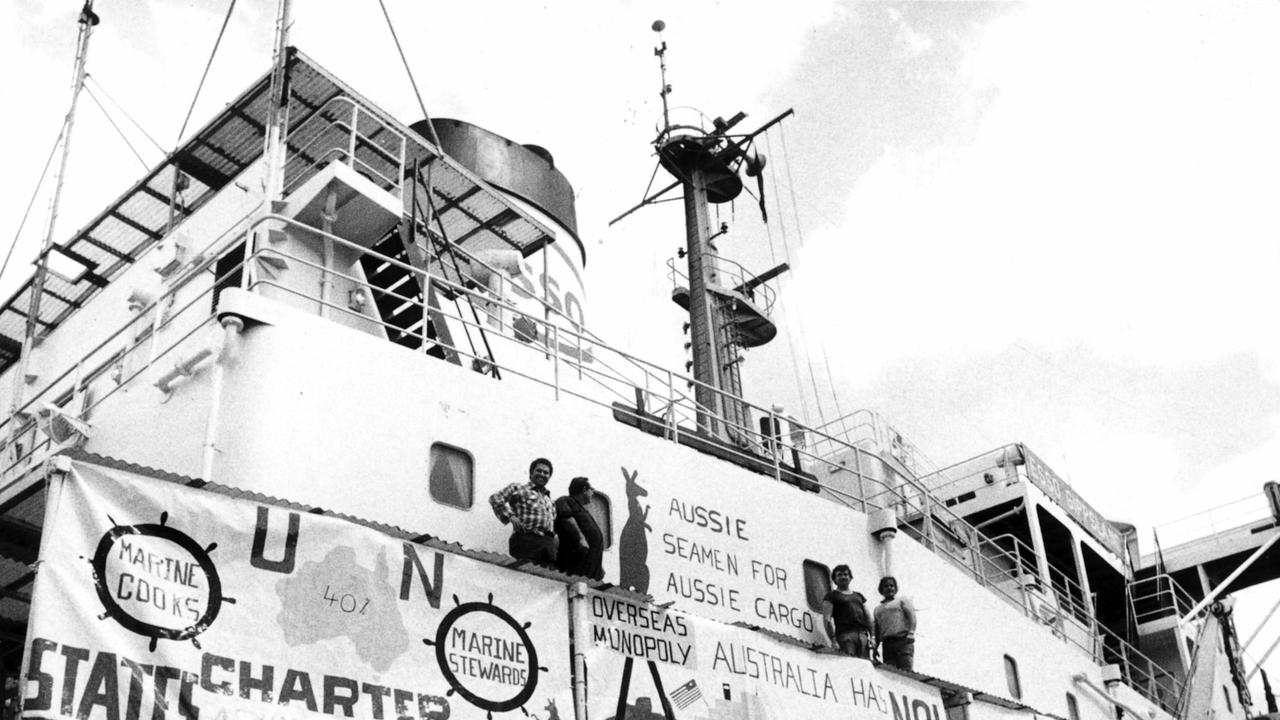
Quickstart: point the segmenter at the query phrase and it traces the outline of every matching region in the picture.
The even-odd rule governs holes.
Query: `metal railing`
[[[759,281],[758,276],[748,271],[739,263],[722,256],[708,253],[703,257],[711,272],[719,276],[716,285],[722,288],[741,291],[746,298],[752,302],[766,315],[770,314],[776,299],[776,293],[767,281]],[[668,269],[668,277],[672,283],[673,291],[682,288],[687,291],[689,287],[687,273],[677,267],[676,258],[669,258],[666,262]]]
[[[815,427],[820,434],[814,444],[815,453],[827,460],[833,459],[848,446],[855,446],[874,451],[883,457],[893,458],[924,485],[925,478],[935,473],[942,472],[919,447],[886,421],[880,413],[866,409],[859,409]]]
[[[0,456],[0,492],[13,480],[57,450],[51,438],[39,430],[34,418],[38,409],[48,402],[61,407],[64,397],[70,406],[61,409],[81,419],[90,419],[98,406],[159,363],[174,356],[180,346],[203,330],[216,326],[215,316],[211,313],[177,337],[161,345],[159,339],[164,332],[178,325],[180,319],[190,322],[189,312],[212,307],[211,297],[218,289],[218,277],[206,288],[177,304],[177,299],[200,277],[211,270],[221,259],[217,254],[201,252],[202,260],[186,270],[152,301],[136,310],[115,330],[55,375],[18,408],[0,422],[0,437],[10,438]],[[261,211],[260,205],[245,214],[201,250],[207,251],[234,244],[257,225],[250,222]],[[226,277],[239,273],[245,265],[244,261],[226,269]],[[92,358],[103,358],[90,367],[86,367]]]
[[[1060,569],[1050,565],[1048,583],[1041,578],[1032,549],[1011,533],[985,539],[987,551],[983,553],[995,569],[989,577],[992,589],[1007,600],[1014,601],[1020,599],[1029,616],[1049,626],[1056,636],[1090,654],[1096,663],[1119,665],[1126,683],[1167,711],[1174,713],[1184,685],[1170,673],[1110,629],[1097,622],[1092,608],[1086,603],[1083,588]]]
[[[382,188],[399,196],[405,167],[407,144],[405,136],[379,119],[354,100],[345,96],[333,98],[290,132],[288,150],[289,154],[285,166],[285,193],[292,191],[330,161],[338,160],[356,170]]]
[[[1154,527],[1153,531],[1158,537],[1164,553],[1168,554],[1179,545],[1245,526],[1256,522],[1273,519],[1272,510],[1265,495],[1260,492]]]
[[[920,481],[932,492],[949,498],[962,493],[963,488],[984,486],[988,484],[988,474],[992,483],[996,480],[993,470],[1000,470],[1004,466],[997,462],[978,462],[991,456],[994,452],[988,451],[941,469],[932,471],[919,477]],[[968,472],[963,471],[967,467],[973,467]]]
[[[714,120],[698,109],[690,106],[675,106],[667,109],[664,116],[659,117],[655,123],[655,129],[658,133],[654,144],[661,145],[674,138],[687,136],[698,137],[704,137],[713,134],[716,130]]]
[[[1129,587],[1129,591],[1135,615],[1135,621],[1140,624],[1168,617],[1180,618],[1188,614],[1196,605],[1197,601],[1168,574],[1158,574],[1153,576],[1132,582]]]

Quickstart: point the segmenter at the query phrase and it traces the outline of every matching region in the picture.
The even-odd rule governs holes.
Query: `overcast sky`
[[[1019,440],[1027,443],[1108,517],[1136,523],[1150,551],[1149,527],[1250,495],[1280,474],[1280,354],[1275,326],[1280,145],[1280,2],[945,3],[608,1],[427,3],[387,0],[431,115],[467,119],[520,142],[545,145],[577,190],[580,234],[588,249],[588,326],[641,356],[682,366],[681,311],[669,301],[665,262],[684,241],[678,202],[649,208],[610,228],[607,221],[641,199],[653,167],[651,143],[660,109],[652,20],[665,19],[672,102],[724,117],[746,110],[748,128],[792,107],[797,114],[765,138],[772,225],[763,227],[750,197],[719,210],[731,228],[720,249],[760,271],[786,259],[794,270],[781,281],[780,338],[748,355],[743,378],[749,397],[819,422],[859,408],[875,409],[940,466]],[[108,95],[171,150],[227,6],[226,1],[150,2],[100,0],[89,72],[148,167],[162,156],[107,100]],[[0,6],[1,120],[8,140],[0,230],[11,240],[67,107],[79,1],[15,0]],[[308,55],[408,123],[421,116],[375,0],[297,3],[293,42]],[[82,98],[58,239],[63,239],[145,172],[91,100]],[[194,130],[268,68],[274,1],[240,0],[190,127]],[[48,211],[44,198],[34,208],[0,288],[4,296],[29,269]],[[1278,595],[1268,588],[1247,593],[1238,626],[1246,638]],[[1278,620],[1250,647],[1256,658],[1280,633]]]

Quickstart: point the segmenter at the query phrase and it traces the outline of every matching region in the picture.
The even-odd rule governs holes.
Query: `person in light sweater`
[[[883,662],[900,669],[909,671],[913,670],[914,646],[914,634],[916,627],[916,611],[907,597],[897,597],[898,587],[895,577],[886,576],[879,581],[878,590],[884,598],[874,611],[875,643],[880,649]]]

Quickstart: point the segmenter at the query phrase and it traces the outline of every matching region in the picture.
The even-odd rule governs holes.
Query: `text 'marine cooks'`
[[[115,554],[110,585],[112,595],[121,605],[136,614],[140,613],[157,622],[166,615],[176,619],[172,622],[194,622],[200,618],[206,605],[206,588],[199,563],[189,557],[174,557],[187,554],[170,542],[148,538],[123,536]]]
[[[145,572],[154,578],[193,588],[201,587],[198,581],[199,564],[193,561],[185,559],[177,559],[139,547],[135,547],[126,539],[120,542],[118,559],[133,566],[136,572]]]

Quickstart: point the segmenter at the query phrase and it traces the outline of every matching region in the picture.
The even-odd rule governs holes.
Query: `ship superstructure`
[[[409,125],[391,117],[296,49],[281,52],[280,74],[267,73],[191,139],[70,239],[45,248],[51,262],[0,309],[1,397],[13,409],[1,430],[6,438],[0,509],[3,511],[5,672],[18,671],[32,717],[111,716],[132,702],[125,679],[108,699],[108,672],[98,669],[78,681],[69,659],[58,676],[68,699],[59,708],[41,680],[57,654],[77,658],[82,646],[33,631],[78,608],[68,601],[41,607],[39,553],[46,514],[57,527],[76,528],[77,505],[112,507],[110,526],[168,537],[164,517],[125,520],[130,493],[183,508],[173,518],[195,523],[202,502],[257,521],[254,529],[223,527],[227,551],[249,544],[247,566],[225,574],[251,587],[256,569],[281,585],[255,602],[291,602],[292,559],[316,537],[347,537],[355,555],[350,576],[375,559],[402,602],[426,598],[432,610],[418,620],[449,629],[460,622],[440,589],[443,577],[468,576],[467,592],[451,603],[493,623],[425,638],[432,647],[485,636],[473,659],[507,653],[513,696],[487,695],[457,678],[471,665],[441,651],[381,661],[350,631],[353,668],[447,676],[449,693],[417,692],[402,703],[390,681],[368,682],[367,712],[430,718],[519,711],[537,693],[539,717],[779,717],[778,698],[795,697],[798,717],[1245,717],[1250,700],[1227,603],[1212,602],[1243,583],[1271,579],[1280,509],[1272,505],[1231,551],[1209,550],[1198,562],[1139,556],[1133,536],[1092,509],[1021,444],[1001,448],[955,467],[929,472],[913,462],[909,442],[873,414],[841,424],[841,433],[787,417],[744,399],[733,353],[772,338],[767,285],[779,268],[756,275],[715,253],[704,201],[729,196],[740,171],[760,173],[764,166],[727,132],[737,120],[704,127],[669,123],[657,142],[661,163],[686,185],[687,287],[675,296],[692,314],[693,376],[650,364],[586,330],[585,257],[568,182],[543,147],[518,144],[463,121],[435,119]],[[521,476],[538,455],[572,466],[600,491],[591,508],[606,534],[605,581],[570,579],[505,557],[507,531],[489,513],[486,497]],[[915,673],[813,650],[826,647],[822,603],[832,566],[848,563],[861,587],[893,574],[921,611]],[[272,681],[219,646],[208,604],[197,622],[173,633],[203,642],[204,675],[151,686],[162,717],[166,694],[216,705],[219,694],[338,715],[343,690],[362,673],[297,669],[274,692],[253,690]],[[343,633],[311,635],[280,613],[279,628],[292,653],[300,642],[343,645]],[[326,588],[317,601],[356,617],[362,596]],[[131,659],[124,672],[171,645],[136,644],[108,650]],[[241,615],[245,623],[268,623],[253,652],[282,652],[268,618]],[[209,680],[217,668],[239,667],[237,691]],[[545,667],[521,653],[560,639]],[[312,708],[300,677],[333,691]],[[265,138],[281,122],[278,162]],[[219,607],[224,626],[246,600]],[[500,589],[529,593],[525,606]]]

